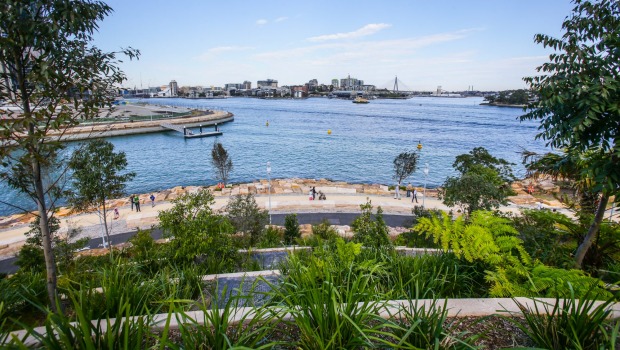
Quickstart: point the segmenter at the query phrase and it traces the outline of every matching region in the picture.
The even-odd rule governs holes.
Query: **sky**
[[[103,20],[93,44],[107,52],[130,46],[141,51],[139,61],[130,61],[126,58],[119,64],[128,77],[124,87],[143,87],[164,85],[175,79],[180,86],[223,86],[227,83],[241,83],[248,79],[255,88],[257,80],[276,79],[280,85],[301,85],[314,78],[324,84],[349,76],[381,88],[392,88],[397,75],[400,90],[433,91],[439,86],[448,91],[461,91],[470,88],[483,91],[527,88],[522,77],[537,75],[536,67],[547,61],[551,51],[534,42],[534,36],[539,33],[557,37],[562,36],[561,25],[574,6],[569,0],[542,0],[392,1],[388,0],[328,1],[284,1],[128,0],[106,1],[115,11]]]

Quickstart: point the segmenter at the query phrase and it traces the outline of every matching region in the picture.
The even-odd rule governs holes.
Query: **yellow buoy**
[[[269,122],[267,120],[266,124],[267,128],[269,126]]]
[[[331,135],[332,132],[331,129],[328,129],[327,132],[328,135]]]

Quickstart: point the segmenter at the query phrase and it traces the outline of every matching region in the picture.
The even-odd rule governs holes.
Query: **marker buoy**
[[[269,122],[267,120],[266,124],[267,128],[269,126]]]
[[[328,129],[327,132],[328,135],[331,135],[332,132],[331,129]]]

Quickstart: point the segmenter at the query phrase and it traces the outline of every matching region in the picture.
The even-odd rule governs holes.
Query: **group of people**
[[[326,198],[325,194],[321,191],[319,191],[317,192],[314,186],[310,189],[309,194],[309,200],[315,200],[318,193],[318,200],[326,200]]]
[[[417,189],[413,187],[409,182],[406,187],[407,193],[406,191],[406,196],[407,198],[412,197],[411,201],[417,203],[418,203],[417,195],[418,193]],[[394,199],[398,199],[400,200],[401,198],[399,190],[400,184],[397,183],[395,187],[395,194]]]
[[[134,207],[136,208],[136,212],[140,212],[141,211],[140,206],[140,199],[138,195],[130,195],[129,200],[131,204],[131,209],[133,212]],[[156,206],[155,205],[155,198],[154,194],[151,194],[149,198],[151,202],[152,207]]]

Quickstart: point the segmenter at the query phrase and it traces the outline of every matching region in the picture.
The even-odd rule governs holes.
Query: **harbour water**
[[[234,165],[230,182],[246,182],[267,178],[266,163],[271,162],[271,178],[325,178],[356,183],[393,183],[393,158],[401,152],[415,149],[419,141],[422,145],[419,168],[407,182],[420,186],[426,181],[429,187],[439,186],[447,176],[454,175],[452,164],[457,155],[469,152],[475,147],[484,147],[493,155],[515,163],[514,170],[517,176],[525,175],[519,153],[524,149],[540,152],[548,151],[542,140],[535,140],[538,122],[521,122],[517,119],[524,111],[518,108],[480,106],[482,98],[415,98],[404,100],[373,100],[368,104],[354,104],[347,100],[316,98],[301,100],[284,100],[241,98],[207,100],[167,99],[143,100],[149,103],[230,111],[235,115],[235,121],[220,126],[223,136],[195,139],[185,139],[175,131],[109,138],[116,150],[125,152],[129,163],[128,169],[138,174],[127,187],[127,191],[133,193],[145,193],[183,185],[212,185],[216,182],[210,160],[213,141],[221,142],[229,152]],[[22,196],[2,182],[0,188],[0,200],[34,209]],[[0,203],[0,215],[15,213],[14,208]],[[426,162],[430,170],[426,180],[422,171]]]

